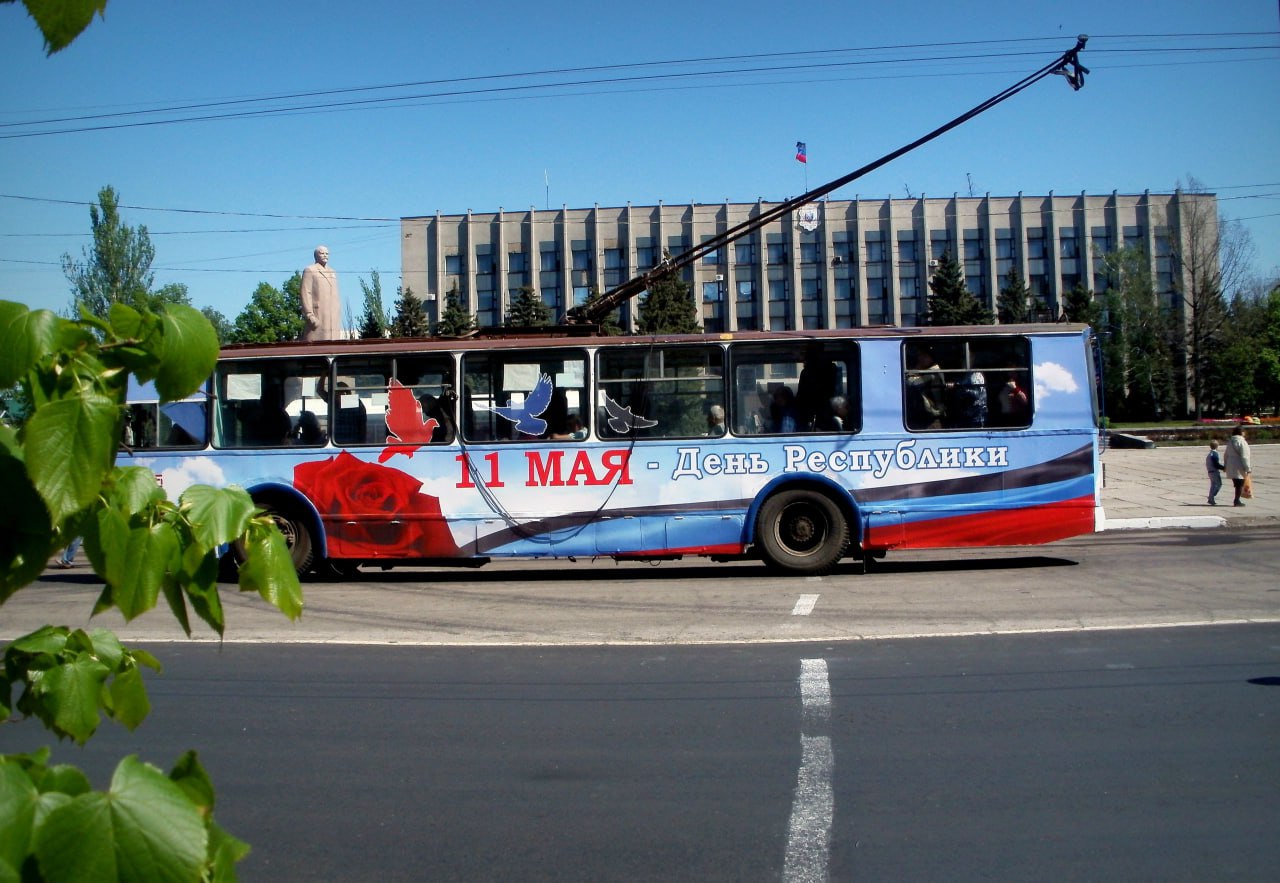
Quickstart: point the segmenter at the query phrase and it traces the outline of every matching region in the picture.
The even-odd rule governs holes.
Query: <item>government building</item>
[[[1146,192],[1132,195],[1035,196],[820,200],[801,207],[706,255],[680,272],[697,300],[705,331],[798,330],[885,325],[918,326],[926,309],[930,272],[945,252],[961,263],[969,290],[992,311],[1010,269],[1017,266],[1033,294],[1033,319],[1047,322],[1059,317],[1066,293],[1079,283],[1095,293],[1107,289],[1101,255],[1126,247],[1140,247],[1149,256],[1155,289],[1165,306],[1178,311],[1179,261],[1189,216],[1217,220],[1215,195]],[[685,204],[491,212],[402,218],[402,284],[425,302],[431,320],[437,320],[447,294],[455,288],[481,327],[502,324],[519,289],[531,286],[551,309],[556,321],[595,290],[601,293],[657,265],[666,253],[676,256],[778,204],[760,203]],[[634,302],[621,310],[622,327],[634,331],[637,315]]]

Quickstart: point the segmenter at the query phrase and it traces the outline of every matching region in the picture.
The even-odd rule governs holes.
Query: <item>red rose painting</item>
[[[328,460],[299,464],[294,471],[294,486],[312,501],[321,515],[328,536],[328,555],[333,558],[440,558],[457,556],[459,551],[443,518],[437,497],[421,493],[421,481],[397,469],[365,462],[343,451]]]

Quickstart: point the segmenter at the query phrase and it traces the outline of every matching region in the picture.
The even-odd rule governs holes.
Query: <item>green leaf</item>
[[[239,586],[241,591],[257,591],[264,599],[278,608],[291,620],[295,620],[301,615],[303,604],[301,588],[296,571],[283,536],[272,523],[255,519],[251,524],[245,542],[245,560],[239,570]]]
[[[201,878],[208,849],[208,834],[198,811],[181,789],[159,770],[130,756],[119,762],[108,792],[84,794],[51,812],[37,830],[33,846],[42,873],[47,880],[93,881],[112,880],[162,881],[194,881]]]
[[[145,686],[140,671],[135,667],[131,667],[119,673],[111,680],[108,690],[112,705],[112,717],[130,730],[136,729],[148,715],[151,708]]]
[[[0,510],[0,604],[4,603],[15,591],[37,579],[47,564],[51,548],[52,523],[44,503],[28,476],[26,467],[22,460],[11,455],[8,447],[0,442],[0,487],[4,490],[5,504]],[[0,436],[10,432],[6,428],[0,431]]]
[[[57,342],[59,329],[64,320],[48,310],[29,310],[25,305],[7,301],[0,301],[0,388],[14,386],[36,363],[40,358],[53,350]]]
[[[0,759],[0,860],[15,868],[21,867],[27,855],[34,825],[39,792],[28,771],[16,760],[5,757]]]
[[[91,22],[94,14],[104,15],[107,0],[24,0],[24,4],[44,36],[47,54],[51,55],[63,49],[76,39]]]
[[[68,764],[49,766],[38,782],[41,793],[61,793],[74,797],[92,790],[88,777],[78,768]]]
[[[212,373],[219,352],[219,343],[213,327],[202,313],[191,307],[179,304],[169,304],[164,307],[161,316],[163,335],[160,366],[155,379],[157,389],[164,400],[169,401],[180,399],[197,390]]]
[[[256,507],[247,492],[238,487],[215,488],[204,485],[195,485],[188,488],[181,497],[180,506],[185,513],[202,552],[229,543],[244,533]]]
[[[116,451],[115,431],[120,419],[119,406],[110,398],[85,385],[66,398],[56,400],[37,410],[25,426],[25,447],[28,475],[46,504],[52,521],[57,524],[87,506],[97,495],[113,464]]]
[[[206,770],[200,762],[196,751],[190,750],[180,757],[168,776],[183,790],[194,805],[198,808],[206,818],[212,814],[215,804],[215,790]]]
[[[191,583],[184,586],[185,594],[197,616],[212,628],[220,637],[224,635],[225,627],[225,618],[216,582],[212,585]]]
[[[128,622],[155,606],[166,574],[173,562],[178,551],[177,537],[170,525],[162,523],[149,527],[129,529],[123,551],[124,562],[109,568],[113,573],[121,572],[124,577],[113,583],[113,601]],[[108,556],[122,554],[118,548],[107,552]]]
[[[47,720],[59,735],[66,735],[82,745],[94,733],[100,721],[98,710],[103,685],[110,670],[99,661],[87,655],[81,655],[72,661],[49,669],[38,683],[38,694],[47,709]]]
[[[112,499],[125,514],[131,516],[141,512],[151,505],[166,499],[164,492],[157,482],[155,473],[144,467],[117,467],[113,477]]]

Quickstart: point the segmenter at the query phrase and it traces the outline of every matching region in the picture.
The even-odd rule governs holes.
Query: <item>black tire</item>
[[[796,575],[815,575],[828,572],[845,554],[850,543],[848,524],[840,508],[832,499],[817,491],[798,489],[781,491],[768,498],[761,508],[756,525],[756,543],[765,561],[775,570]]]
[[[256,501],[266,515],[273,520],[283,535],[296,571],[300,577],[308,573],[314,564],[314,542],[310,529],[305,521],[292,511],[278,508],[268,503]],[[237,565],[243,562],[245,557],[242,545],[238,542],[232,544],[232,555]]]

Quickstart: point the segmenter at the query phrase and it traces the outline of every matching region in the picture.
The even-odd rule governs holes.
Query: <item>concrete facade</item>
[[[946,251],[962,263],[969,289],[992,310],[1010,267],[1017,266],[1034,294],[1035,319],[1050,320],[1060,315],[1063,298],[1078,283],[1095,292],[1107,288],[1099,255],[1127,246],[1141,246],[1150,257],[1156,290],[1168,307],[1178,310],[1180,254],[1185,252],[1187,216],[1217,219],[1216,197],[1210,194],[1136,194],[938,198],[819,200],[699,259],[681,273],[696,297],[706,331],[785,330],[916,324],[925,310],[931,266]],[[664,251],[675,256],[777,204],[757,203],[690,204],[489,212],[402,218],[402,283],[425,301],[431,319],[437,319],[447,293],[455,288],[481,326],[501,324],[521,286],[533,287],[558,319],[594,289],[602,293],[661,261]],[[624,327],[633,331],[636,312],[632,304],[621,313]]]

